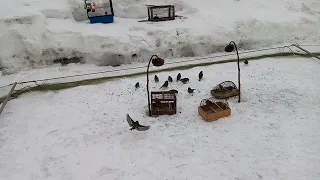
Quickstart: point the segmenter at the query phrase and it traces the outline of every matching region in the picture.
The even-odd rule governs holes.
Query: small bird
[[[248,65],[248,60],[245,60],[244,63],[246,65]]]
[[[177,76],[177,80],[178,82],[181,78],[181,74],[179,72]]]
[[[135,88],[139,88],[140,86],[138,81],[135,85]]]
[[[163,88],[167,88],[169,83],[167,82],[169,81],[165,81],[165,83],[160,87]]]
[[[202,71],[198,74],[199,80],[200,82],[203,77],[203,71]]]
[[[210,100],[206,100],[206,105],[208,105],[213,104]]]
[[[188,90],[187,90],[189,94],[190,92],[190,94],[194,92],[195,89],[193,89],[189,87],[188,86]]]
[[[128,123],[131,128],[130,130],[133,131],[131,130],[136,129],[138,131],[145,131],[149,129],[150,127],[151,126],[146,126],[140,125],[138,121],[133,121],[131,117],[130,118],[129,114],[126,114],[126,118]]]
[[[177,90],[173,89],[169,91],[172,92],[173,92],[177,94],[179,92]]]
[[[168,76],[168,80],[169,82],[173,82],[173,80],[171,76]]]
[[[157,75],[155,75],[154,78],[155,82],[159,82],[159,79]]]
[[[181,81],[181,82],[185,84],[188,82],[189,82],[189,78],[183,78],[179,80]]]

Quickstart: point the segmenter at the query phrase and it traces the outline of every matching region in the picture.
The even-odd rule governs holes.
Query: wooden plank
[[[209,106],[210,110],[211,108],[214,112],[217,112],[213,107]],[[210,112],[211,112],[212,111],[210,111]]]
[[[215,101],[214,103],[222,112],[223,110]]]

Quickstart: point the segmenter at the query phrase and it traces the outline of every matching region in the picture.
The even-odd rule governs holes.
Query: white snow
[[[38,92],[29,93],[9,102],[1,115],[0,128],[0,179],[12,180],[23,179],[72,179],[77,180],[98,179],[120,179],[124,180],[165,179],[235,179],[239,180],[250,179],[285,179],[296,180],[301,179],[316,180],[320,178],[319,170],[320,158],[319,131],[320,99],[319,62],[309,58],[269,58],[258,61],[250,61],[248,66],[241,65],[242,89],[242,102],[237,104],[237,97],[229,100],[233,115],[207,124],[198,114],[197,109],[202,99],[211,97],[210,90],[217,84],[226,80],[231,80],[237,83],[236,63],[232,63],[201,67],[180,71],[183,77],[190,77],[190,83],[185,85],[177,82],[170,83],[169,89],[178,89],[178,114],[171,116],[149,117],[145,115],[147,102],[146,98],[145,77],[116,79],[99,85],[83,86],[60,91]],[[125,118],[126,113],[130,114],[134,120],[139,120],[141,124],[152,125],[147,132],[130,131]],[[158,73],[161,83],[150,82],[152,91],[157,91],[169,74],[174,78],[179,71]],[[200,70],[204,70],[204,79],[200,83],[196,77]],[[197,89],[193,96],[186,93],[187,86]],[[138,80],[142,88],[135,90],[134,85]]]
[[[240,49],[254,49],[278,44],[303,43],[301,42],[320,43],[320,0],[286,0],[282,1],[276,0],[263,1],[257,0],[238,0],[200,0],[196,1],[192,0],[114,0],[113,4],[116,18],[114,24],[89,24],[86,20],[86,15],[82,0],[15,0],[1,2],[5,8],[0,13],[0,68],[4,74],[17,72],[24,69],[37,68],[52,64],[55,59],[66,57],[69,58],[73,57],[82,58],[86,63],[100,65],[114,65],[133,62],[145,62],[153,53],[166,57],[200,56],[223,51],[224,46],[231,40],[237,41]],[[147,18],[146,4],[174,4],[178,14],[188,18],[168,22],[150,23],[141,23],[136,21]],[[134,53],[138,56],[133,57]]]

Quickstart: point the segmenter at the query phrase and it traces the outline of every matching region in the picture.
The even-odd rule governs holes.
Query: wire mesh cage
[[[173,5],[163,5],[161,6],[149,5],[147,6],[148,10],[148,21],[161,21],[174,20],[175,18],[175,9]]]
[[[236,85],[231,81],[225,81],[216,86],[211,90],[211,94],[216,98],[219,99],[226,99],[231,97],[238,96],[240,92]]]
[[[151,111],[152,115],[166,115],[164,114],[171,115],[176,114],[177,104],[177,100],[176,95],[174,92],[170,91],[160,91],[158,92],[151,92]]]
[[[214,99],[212,98],[210,99],[204,99],[202,100],[198,109],[198,112],[201,117],[206,121],[213,121],[223,117],[226,117],[231,115],[231,110],[229,105],[227,101],[214,101]]]

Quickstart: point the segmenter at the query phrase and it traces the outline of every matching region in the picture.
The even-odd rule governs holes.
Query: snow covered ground
[[[106,25],[99,24],[91,25],[85,20],[85,13],[82,0],[16,0],[2,2],[2,6],[7,7],[0,12],[0,69],[5,74],[19,71],[23,69],[38,68],[43,66],[52,65],[53,61],[59,58],[78,58],[90,64],[105,65],[115,65],[133,62],[145,62],[153,54],[159,54],[166,57],[198,56],[222,51],[224,46],[231,40],[237,41],[240,49],[255,49],[285,43],[320,42],[320,1],[316,0],[270,0],[262,2],[261,0],[213,0],[113,0],[116,19],[115,23]],[[147,15],[145,4],[174,4],[178,14],[188,18],[168,22],[150,23],[139,23],[138,20],[145,19]]]
[[[180,71],[183,77],[190,77],[190,83],[185,85],[177,82],[170,83],[169,89],[178,89],[178,113],[172,116],[148,117],[145,114],[147,102],[145,84],[145,76],[117,79],[99,85],[83,86],[60,91],[38,92],[27,94],[9,102],[1,116],[0,127],[0,179],[12,180],[23,179],[69,179],[80,180],[119,179],[123,180],[166,179],[209,179],[230,180],[265,179],[316,180],[320,178],[319,168],[320,162],[319,128],[320,100],[319,61],[303,58],[269,58],[259,61],[251,61],[248,66],[241,65],[242,89],[242,102],[238,105],[236,97],[229,100],[233,115],[208,124],[198,115],[197,108],[202,99],[211,97],[210,90],[217,84],[225,80],[237,81],[236,63],[223,64]],[[129,112],[134,120],[139,120],[141,124],[152,125],[147,132],[130,131],[124,115]],[[157,73],[161,83],[150,82],[152,91],[157,91],[169,74],[174,78],[179,71]],[[204,73],[204,79],[199,83],[197,76],[201,69]],[[197,89],[192,97],[186,91],[188,87]],[[141,87],[135,91],[134,85],[139,80]]]

